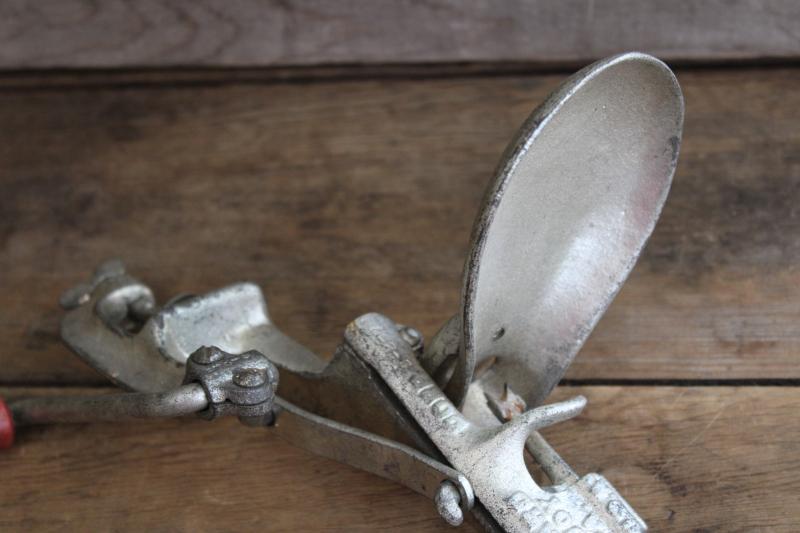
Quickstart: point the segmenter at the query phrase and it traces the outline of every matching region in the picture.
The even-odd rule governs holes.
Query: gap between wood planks
[[[796,378],[774,379],[767,378],[741,379],[627,379],[568,379],[560,380],[558,387],[617,386],[679,387],[800,387],[800,379]],[[11,388],[46,389],[77,389],[81,388],[100,389],[106,389],[115,387],[110,383],[99,383],[84,381],[50,384],[33,384],[14,380],[6,381],[0,380],[0,387]]]
[[[0,92],[35,91],[63,91],[73,89],[121,90],[154,88],[161,89],[192,87],[218,87],[242,85],[300,84],[381,80],[410,80],[481,78],[522,76],[569,75],[592,61],[581,63],[547,64],[510,62],[496,63],[445,63],[441,64],[355,65],[249,68],[197,68],[193,67],[161,69],[72,69],[0,71]],[[684,70],[755,70],[793,68],[800,67],[800,59],[762,58],[758,60],[709,61],[669,61],[670,68]]]

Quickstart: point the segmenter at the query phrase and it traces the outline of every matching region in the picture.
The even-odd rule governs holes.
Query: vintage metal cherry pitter
[[[0,410],[1,439],[9,446],[14,425],[198,414],[209,419],[232,413],[249,425],[262,425],[304,448],[396,481],[434,500],[439,513],[449,524],[459,525],[468,513],[489,531],[544,531],[645,532],[645,523],[602,475],[578,476],[536,430],[580,414],[587,401],[582,397],[542,406],[630,272],[654,226],[667,195],[676,164],[682,128],[683,102],[679,86],[668,66],[648,55],[630,52],[595,63],[569,78],[528,118],[504,154],[476,218],[464,269],[461,307],[424,348],[419,332],[374,312],[358,317],[345,328],[344,339],[327,362],[282,333],[271,321],[260,288],[243,282],[200,296],[180,296],[159,307],[150,288],[127,273],[118,260],[103,264],[89,281],[66,292],[61,301],[66,310],[61,331],[64,341],[85,361],[130,392],[104,396],[21,399]],[[552,484],[538,486],[525,466],[524,449],[540,465]]]

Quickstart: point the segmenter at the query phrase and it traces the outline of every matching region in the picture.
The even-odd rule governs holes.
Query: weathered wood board
[[[429,500],[384,480],[294,448],[266,430],[242,427],[234,420],[203,421],[190,419],[181,421],[83,425],[24,429],[15,448],[0,454],[0,528],[4,530],[235,531],[336,530],[448,531]],[[608,478],[646,520],[653,531],[791,532],[800,520],[800,454],[800,427],[797,423],[797,389],[785,387],[558,387],[554,400],[584,393],[590,401],[586,411],[576,419],[544,430],[546,437],[578,472],[598,471]],[[33,389],[0,389],[8,397],[43,392]]]
[[[517,126],[563,77],[534,75],[309,83],[202,83],[120,86],[70,86],[0,89],[0,290],[4,296],[0,312],[0,384],[104,383],[59,343],[57,295],[85,278],[100,261],[117,255],[164,300],[178,293],[206,291],[241,279],[262,284],[277,324],[323,356],[332,352],[347,321],[373,309],[420,328],[429,337],[458,306],[461,269],[472,219],[497,159]],[[568,373],[571,379],[800,379],[800,246],[800,158],[800,71],[791,69],[679,71],[687,102],[686,128],[680,164],[664,214],[638,267]]]
[[[522,62],[538,66],[574,64],[628,50],[651,52],[670,60],[708,61],[776,59],[795,60],[800,56],[800,7],[793,0],[673,0],[668,4],[630,0],[595,2],[591,0],[516,0],[501,2],[478,0],[451,0],[394,2],[367,0],[328,2],[318,0],[258,1],[191,0],[149,1],[145,3],[42,0],[35,2],[14,2],[0,7],[0,69],[100,67],[105,68],[210,66],[362,65],[371,64],[480,62]]]

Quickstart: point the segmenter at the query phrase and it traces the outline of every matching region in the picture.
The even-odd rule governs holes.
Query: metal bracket
[[[229,354],[213,346],[200,348],[192,353],[187,363],[184,384],[197,382],[203,387],[209,401],[208,407],[197,414],[211,421],[221,415],[233,415],[253,421],[271,417],[273,400],[278,383],[278,371],[264,355],[254,350],[240,354]]]
[[[61,326],[61,337],[81,358],[120,386],[143,392],[159,392],[176,387],[183,381],[183,366],[194,351],[203,346],[215,346],[228,353],[237,354],[252,350],[266,354],[283,368],[299,372],[316,372],[324,368],[324,361],[283,333],[270,321],[266,303],[259,287],[249,283],[240,283],[214,291],[203,296],[184,295],[174,298],[159,309],[149,287],[129,275],[121,261],[111,260],[100,265],[89,282],[66,291],[60,301],[67,311]]]

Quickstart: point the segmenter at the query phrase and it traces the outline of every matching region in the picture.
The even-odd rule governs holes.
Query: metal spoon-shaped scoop
[[[446,391],[456,404],[462,403],[477,365],[496,357],[491,374],[495,389],[507,384],[531,406],[539,405],[558,382],[631,271],[653,229],[666,198],[677,161],[683,121],[683,97],[672,71],[658,59],[641,53],[626,53],[595,63],[569,78],[528,118],[504,154],[475,221],[464,272],[461,312],[442,329],[423,359],[431,371],[430,360],[443,361],[442,353],[458,354]]]

